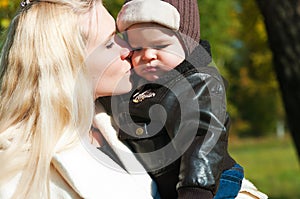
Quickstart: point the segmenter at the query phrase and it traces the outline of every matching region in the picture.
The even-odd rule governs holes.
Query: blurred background
[[[294,0],[255,0],[224,0],[220,1],[198,0],[201,22],[201,38],[210,42],[214,61],[220,72],[229,82],[227,97],[228,110],[232,118],[232,124],[230,132],[230,138],[229,149],[232,155],[245,169],[245,175],[262,191],[266,193],[272,199],[300,199],[300,172],[299,165],[300,129],[298,120],[300,124],[300,94],[300,57],[300,0]],[[0,0],[0,47],[2,46],[7,28],[15,12],[19,7],[19,1],[5,0]],[[123,0],[102,0],[111,13],[115,18],[122,5]]]

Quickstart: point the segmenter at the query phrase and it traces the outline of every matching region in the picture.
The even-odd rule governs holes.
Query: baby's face
[[[158,79],[162,75],[166,72],[174,68],[183,61],[185,57],[185,53],[183,48],[179,40],[173,31],[157,24],[151,23],[142,23],[140,24],[136,24],[130,27],[127,32],[128,37],[128,41],[133,50],[132,61],[133,66],[136,73],[140,76],[150,81],[154,81]]]

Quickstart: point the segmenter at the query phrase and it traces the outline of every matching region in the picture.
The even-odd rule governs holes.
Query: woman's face
[[[131,66],[130,62],[127,60],[130,54],[130,50],[128,47],[127,43],[116,35],[116,30],[115,21],[102,4],[98,3],[96,6],[97,12],[92,14],[94,16],[89,20],[83,21],[85,28],[88,28],[88,39],[86,64],[93,83],[95,99],[102,96],[108,96],[122,94],[130,91],[132,87],[132,83],[130,82]],[[91,18],[91,13],[87,16]]]

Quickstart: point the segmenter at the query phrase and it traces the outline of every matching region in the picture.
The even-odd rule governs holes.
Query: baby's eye
[[[156,45],[152,48],[157,49],[161,49],[165,48],[169,46],[168,44],[164,45]]]
[[[141,47],[132,47],[132,51],[140,51],[144,48]]]

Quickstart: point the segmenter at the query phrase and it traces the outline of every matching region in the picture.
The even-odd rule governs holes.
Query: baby
[[[207,67],[211,60],[209,52],[199,42],[200,33],[198,7],[196,0],[169,1],[170,3],[158,0],[134,0],[124,4],[117,18],[117,26],[120,32],[125,32],[124,34],[133,51],[131,58],[135,73],[133,77],[137,89],[128,95],[124,95],[118,106],[118,116],[117,120],[120,126],[119,139],[128,145],[136,154],[157,184],[162,198],[235,198],[240,189],[242,180],[244,176],[242,167],[233,160],[227,152],[229,120],[226,110],[225,100],[226,96],[223,80],[214,67]],[[157,108],[153,105],[158,105],[164,109]]]

